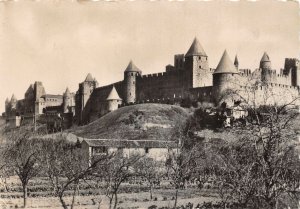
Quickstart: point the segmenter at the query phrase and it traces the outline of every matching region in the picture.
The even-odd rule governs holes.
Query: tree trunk
[[[153,197],[153,186],[150,182],[150,198],[152,201]]]
[[[177,187],[175,193],[175,197],[174,208],[178,207],[177,206],[177,202],[178,194],[178,189]]]
[[[27,184],[23,184],[23,205],[25,209],[27,206],[27,195],[28,197],[27,190]]]
[[[113,195],[115,195],[114,208],[115,209],[117,208],[118,201],[117,192]]]
[[[59,199],[63,208],[65,209],[69,209],[68,208],[64,200],[63,199],[63,194],[60,194],[59,197]]]
[[[108,197],[110,198],[109,205],[109,209],[113,208],[112,207],[112,203],[114,195],[110,196],[112,197]]]
[[[271,199],[266,200],[266,201],[268,204],[270,209],[275,209],[277,204],[276,205],[276,200],[269,198]]]
[[[78,190],[78,183],[76,183],[73,193],[72,201],[71,205],[71,209],[75,208],[74,207],[75,200],[76,194],[76,193]]]

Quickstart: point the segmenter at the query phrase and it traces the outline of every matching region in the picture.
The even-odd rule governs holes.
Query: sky
[[[299,36],[300,32],[299,5],[294,1],[285,2],[272,0],[266,0],[257,2],[245,1],[232,2],[226,1],[119,1],[69,1],[49,0],[31,1],[20,0],[0,2],[0,112],[4,111],[6,97],[11,98],[13,92],[18,99],[24,98],[24,94],[30,84],[36,81],[42,81],[47,94],[62,94],[68,86],[71,92],[77,92],[79,82],[83,81],[89,72],[98,80],[100,86],[119,81],[123,79],[123,72],[131,59],[146,74],[163,72],[167,64],[173,64],[174,55],[187,52],[194,38],[197,37],[207,54],[211,68],[216,68],[225,48],[232,59],[237,54],[241,68],[248,68],[253,70],[259,66],[259,61],[265,51],[269,54],[273,68],[278,70],[284,66],[285,57],[299,58],[300,52]]]

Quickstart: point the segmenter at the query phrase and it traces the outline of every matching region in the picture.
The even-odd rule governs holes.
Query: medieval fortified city
[[[283,32],[288,20],[295,20],[294,27],[300,20],[291,15],[275,17],[273,13],[263,8],[267,5],[275,11],[291,11],[298,6],[295,2],[270,2],[223,2],[219,4],[211,2],[166,2],[140,3],[118,2],[113,6],[100,3],[95,8],[91,2],[82,3],[58,2],[3,3],[0,8],[7,23],[2,29],[11,35],[0,40],[5,50],[0,51],[0,62],[5,60],[4,51],[20,59],[20,63],[7,59],[1,67],[9,68],[15,63],[18,67],[35,66],[37,70],[45,64],[35,59],[34,54],[52,65],[51,73],[54,77],[35,74],[24,76],[24,82],[28,82],[26,90],[15,84],[16,94],[5,95],[4,110],[0,119],[0,208],[81,209],[300,209],[300,203],[300,59],[294,53],[297,43],[291,41],[295,30]],[[115,62],[116,69],[101,74],[101,66],[87,73],[91,64],[86,64],[93,58],[93,50],[101,51],[101,60],[104,68]],[[203,18],[219,28],[202,23],[205,29],[219,33],[203,32],[201,23],[189,22],[191,18]],[[116,46],[129,51],[123,56],[129,60],[125,64],[121,54],[114,49],[110,53],[105,50]],[[43,49],[37,42],[43,39],[43,35],[54,42],[49,49],[46,43]],[[73,58],[71,54],[81,54],[80,49],[76,50],[77,43],[83,53],[87,52],[83,46],[88,46],[91,53]],[[67,74],[55,69],[60,63],[71,68]],[[48,84],[48,79],[60,87],[65,86],[62,94],[57,94],[57,88]],[[33,31],[28,37],[25,31],[17,35],[17,30],[24,27]],[[150,69],[163,63],[167,64],[162,72]],[[176,48],[169,47],[180,44],[182,53],[168,53]],[[155,17],[152,12],[156,7],[166,12]],[[158,29],[175,36],[169,39],[167,34],[158,36]],[[213,5],[221,11],[217,14],[209,14]],[[82,61],[87,71],[75,70]],[[150,57],[155,53],[151,67],[144,57]],[[12,19],[25,15],[22,24]],[[128,46],[140,47],[143,51],[129,50]],[[80,34],[89,34],[90,40],[80,38]],[[3,92],[11,94],[15,90],[12,86]],[[69,52],[71,56],[60,54],[60,59],[54,53]],[[136,21],[130,30],[127,26],[132,19]],[[176,26],[183,28],[180,34],[175,34]],[[23,56],[30,56],[30,61],[21,62]],[[21,4],[29,9],[28,13],[21,10]],[[114,27],[118,27],[122,34],[116,34]],[[49,56],[57,57],[57,63],[53,62]],[[12,40],[19,40],[19,45],[12,44]],[[163,61],[166,56],[173,64]],[[1,74],[17,73],[9,70]],[[74,81],[74,75],[83,80]],[[251,18],[254,10],[258,17]],[[263,32],[277,35],[264,36]],[[178,11],[179,5],[184,6],[182,11]],[[138,38],[140,33],[148,38]],[[75,34],[71,36],[68,30],[72,30]],[[72,82],[64,80],[70,76]],[[172,16],[176,10],[178,17]],[[46,13],[41,15],[39,8]],[[31,24],[24,23],[30,19]],[[79,20],[80,13],[84,18]],[[227,29],[235,28],[236,32]],[[34,50],[27,53],[23,50]],[[117,23],[117,19],[125,25]],[[66,64],[67,59],[73,60]]]

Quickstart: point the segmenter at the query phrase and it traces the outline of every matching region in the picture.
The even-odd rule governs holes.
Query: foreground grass
[[[158,200],[149,200],[149,192],[129,193],[123,193],[119,194],[119,202],[118,207],[126,209],[131,208],[147,208],[152,205],[156,205],[159,207],[171,207],[174,205],[174,201],[172,198],[175,192],[171,190],[155,190],[154,197]],[[100,204],[100,209],[105,209],[109,208],[108,198],[104,195],[91,195],[89,196],[77,196],[76,201],[75,208],[78,209],[98,209]],[[196,205],[196,204],[206,202],[219,200],[213,195],[214,194],[210,195],[203,193],[198,192],[194,189],[180,190],[178,204],[180,205],[184,205],[190,202]],[[28,200],[28,208],[51,208],[56,209],[61,208],[58,198],[54,197],[35,197],[37,198],[29,197]],[[2,198],[0,201],[0,208],[18,208],[22,207],[22,198]],[[65,197],[66,201],[69,205],[71,202],[71,197]]]

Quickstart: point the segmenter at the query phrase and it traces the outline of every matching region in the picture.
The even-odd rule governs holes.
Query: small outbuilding
[[[113,153],[113,152],[122,151],[124,157],[129,157],[129,156],[138,154],[142,156],[147,156],[157,161],[166,161],[168,152],[171,150],[176,151],[177,145],[174,141],[150,140],[128,140],[122,139],[124,140],[116,139],[84,139],[81,144],[81,148],[86,155],[87,160],[90,164],[93,158],[98,155],[105,155]]]

